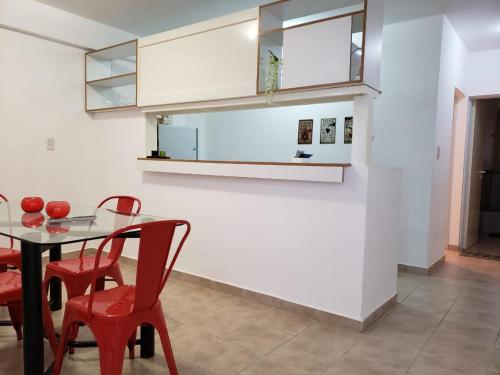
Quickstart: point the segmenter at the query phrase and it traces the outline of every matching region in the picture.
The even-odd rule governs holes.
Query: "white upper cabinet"
[[[326,83],[350,81],[350,65],[352,17],[344,17],[322,22],[314,23],[307,26],[288,29],[283,31],[283,57],[283,70],[282,89],[299,87],[321,85]]]
[[[202,101],[251,96],[256,94],[258,42],[258,8],[203,22],[140,39],[138,57],[138,106],[145,106]]]

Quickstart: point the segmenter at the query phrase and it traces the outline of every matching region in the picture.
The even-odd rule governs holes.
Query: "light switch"
[[[440,152],[441,154],[440,146],[438,146],[436,150],[436,160],[439,160],[440,158]]]
[[[55,149],[55,142],[54,138],[50,137],[46,139],[46,150],[54,151]]]

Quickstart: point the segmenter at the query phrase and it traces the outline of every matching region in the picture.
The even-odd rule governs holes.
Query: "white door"
[[[479,239],[480,215],[481,190],[482,182],[482,166],[483,162],[482,157],[482,148],[484,127],[486,122],[484,118],[486,108],[486,104],[481,101],[474,101],[472,104],[470,118],[472,121],[470,130],[469,145],[469,166],[467,172],[467,178],[465,182],[468,189],[468,198],[466,201],[467,207],[465,217],[465,226],[463,246],[466,249],[478,243]]]
[[[161,151],[166,151],[167,155],[173,159],[188,160],[198,160],[198,129],[186,127],[170,125],[164,125],[159,127],[159,145]]]

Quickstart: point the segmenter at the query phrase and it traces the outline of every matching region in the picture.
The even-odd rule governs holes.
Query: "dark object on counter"
[[[301,150],[297,150],[295,157],[296,158],[310,158],[314,155],[312,154],[308,154],[304,152],[306,151]]]
[[[151,152],[151,156],[148,156],[148,158],[151,157],[151,158],[155,158],[159,156],[159,151],[157,150],[152,150]]]
[[[171,159],[171,157],[167,156],[161,157],[163,156],[155,156],[151,155],[153,156],[146,156],[147,159]]]

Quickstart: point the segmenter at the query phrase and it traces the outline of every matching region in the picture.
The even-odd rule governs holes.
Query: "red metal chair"
[[[0,247],[0,272],[4,272],[8,266],[13,266],[20,270],[22,266],[21,257],[21,252],[13,248],[14,242],[12,238],[10,240],[10,247],[8,248]],[[4,195],[0,194],[0,202],[8,202],[7,198]]]
[[[122,370],[125,348],[135,343],[136,328],[143,324],[150,324],[156,328],[160,336],[168,366],[171,375],[178,375],[161,303],[158,298],[172,270],[176,260],[190,231],[190,223],[182,220],[168,220],[130,226],[117,231],[106,238],[99,247],[96,256],[90,294],[69,300],[66,304],[62,330],[59,345],[53,370],[54,375],[60,374],[62,363],[67,347],[70,331],[82,322],[90,328],[96,338],[99,350],[101,375],[120,375]],[[124,232],[140,230],[140,239],[136,278],[136,286],[125,285],[102,291],[96,291],[97,281],[102,274],[100,260],[101,254],[106,244]],[[185,224],[186,230],[166,268],[176,227]]]
[[[22,340],[22,282],[21,273],[14,271],[0,272],[0,306],[7,306],[10,316],[12,324],[16,332],[18,340]],[[50,318],[50,311],[47,299],[43,296],[42,302],[43,304],[43,313],[46,335],[50,343],[51,348],[55,354],[57,351],[57,340],[53,330],[52,322]],[[45,324],[47,323],[51,324],[48,326]]]
[[[95,256],[84,256],[86,245],[84,241],[78,258],[62,260],[49,263],[46,268],[44,283],[45,291],[48,292],[50,281],[54,278],[58,278],[63,281],[67,291],[68,299],[84,295],[87,289],[91,283],[94,270]],[[98,290],[104,289],[104,280],[106,276],[111,277],[119,285],[124,285],[124,283],[118,260],[124,246],[125,238],[116,238],[112,241],[109,254],[100,261],[98,271],[99,275],[98,277],[99,283]],[[141,201],[137,198],[129,196],[114,196],[107,198],[98,205],[99,209],[111,201],[116,201],[116,212],[125,215],[139,214],[141,207]],[[76,328],[71,336],[72,341],[76,338],[78,330]],[[70,352],[74,353],[73,347]]]

